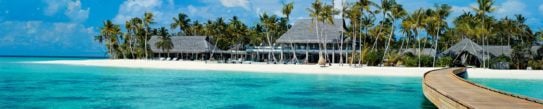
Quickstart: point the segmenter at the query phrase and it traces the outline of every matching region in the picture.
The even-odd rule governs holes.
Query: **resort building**
[[[402,49],[402,55],[406,55],[417,56],[420,54],[421,55],[432,56],[432,57],[436,55],[436,52],[434,48],[424,48],[420,49],[414,48],[408,48],[406,49]]]
[[[168,51],[167,50],[163,50],[160,48],[156,46],[156,44],[160,39],[161,36],[152,36],[148,43],[149,43],[151,49],[154,54],[154,56],[159,57],[173,58],[177,59],[190,60],[206,60],[211,59],[208,57],[217,57],[217,55],[213,56],[215,54],[213,53],[218,53],[223,52],[223,51],[219,49],[214,45],[210,43],[210,38],[205,36],[174,36],[170,37],[173,44],[173,48]],[[169,56],[171,57],[166,57]]]
[[[483,46],[479,45],[471,40],[467,38],[464,38],[458,43],[452,46],[440,54],[440,56],[449,56],[453,57],[454,60],[464,65],[472,65],[479,66],[484,63],[482,62],[484,61],[501,56],[505,56],[509,58],[511,58],[513,50],[511,46],[501,46],[493,45]],[[537,56],[542,54],[541,51],[541,46],[532,46],[530,49],[532,56]]]
[[[284,34],[279,38],[275,41],[277,48],[273,48],[276,53],[281,53],[284,60],[289,61],[295,61],[307,63],[317,63],[319,56],[319,43],[323,43],[325,47],[323,47],[322,53],[328,57],[328,62],[338,63],[340,59],[340,55],[343,55],[344,61],[347,54],[352,48],[349,41],[348,43],[342,33],[343,33],[344,29],[343,30],[344,25],[342,19],[334,19],[332,24],[328,23],[316,22],[310,19],[302,19],[296,21],[294,25]],[[320,35],[320,37],[317,36],[317,30]],[[347,43],[340,43],[345,42]]]

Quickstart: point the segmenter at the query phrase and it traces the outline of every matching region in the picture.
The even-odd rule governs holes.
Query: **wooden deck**
[[[465,68],[451,68],[447,69],[442,69],[430,71],[425,74],[423,78],[423,92],[427,99],[433,103],[439,108],[446,109],[543,109],[543,105],[541,101],[511,94],[484,87],[480,85],[467,81],[459,76],[465,74]]]

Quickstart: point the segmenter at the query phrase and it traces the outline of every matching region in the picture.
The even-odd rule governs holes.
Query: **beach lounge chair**
[[[163,57],[159,57],[160,62],[161,61],[165,60],[165,58]]]
[[[173,58],[172,61],[178,61],[178,60],[177,56],[176,58]]]
[[[243,64],[243,60],[241,58],[236,61],[240,64]]]

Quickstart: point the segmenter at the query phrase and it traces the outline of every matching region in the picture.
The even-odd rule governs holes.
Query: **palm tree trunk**
[[[167,57],[170,58],[170,54],[168,49],[166,52],[167,53]]]
[[[432,67],[435,67],[436,63],[437,51],[438,47],[439,33],[440,33],[439,29],[437,29],[436,36],[435,40],[434,38],[435,44],[434,53],[435,51],[433,58],[433,63]],[[438,26],[439,28],[439,25]]]
[[[144,42],[144,49],[145,55],[145,59],[148,59],[148,55],[147,46],[147,39],[148,35],[147,37],[148,33],[148,30],[146,29],[145,35],[144,39],[145,37]]]
[[[274,47],[271,42],[271,39],[269,35],[269,32],[267,32],[267,37],[269,45],[271,49],[272,50],[268,50],[269,52],[268,58],[269,57],[270,59],[270,54],[272,59],[273,57],[273,61],[276,62],[277,62],[277,58],[276,60],[274,53],[271,53],[274,51]],[[268,62],[270,60],[269,58]]]
[[[309,45],[307,42],[306,45],[305,50],[306,48],[305,52],[306,50],[304,63],[307,64],[308,63],[309,53],[308,48],[309,50]]]
[[[403,42],[402,43],[398,51],[398,55],[399,53],[400,55],[403,50],[404,45],[406,41],[407,40],[409,39],[405,39],[401,41]]]
[[[420,66],[421,68],[421,58],[420,60],[421,56],[420,53],[421,55],[420,50],[421,52],[420,48],[421,50],[421,42],[423,41],[419,40],[417,41],[418,45],[417,53],[418,57],[418,63],[417,63],[419,68]],[[417,29],[416,31],[418,31]]]
[[[385,50],[383,56],[382,61],[383,67],[384,65],[384,61],[386,57],[386,55],[388,51],[390,44],[391,38],[392,40],[394,30],[394,26],[392,25],[391,30],[391,32],[388,39],[387,43],[385,47]],[[392,24],[393,24],[394,24],[394,20],[392,20]]]
[[[297,60],[296,51],[296,50],[292,42],[292,40],[290,44],[292,53],[293,57],[292,55],[292,60],[290,61],[297,62],[298,58]]]
[[[343,48],[344,40],[343,36],[344,38],[343,34],[343,30],[341,33],[341,38],[340,36],[341,40],[340,39],[341,42],[339,46],[340,52],[340,61],[339,59],[340,66],[343,66]]]
[[[280,52],[280,63],[284,63],[284,55],[283,48],[281,45]]]
[[[326,28],[326,22],[323,22],[323,31],[321,31],[321,34],[324,34],[322,35],[324,40],[322,41],[323,43],[324,52],[325,56],[325,59],[327,62],[330,61],[328,51],[327,45],[328,47],[327,39],[327,35],[324,31]]]
[[[354,24],[352,32],[353,36],[351,36],[352,43],[351,48],[352,46],[351,51],[351,59],[349,63],[349,66],[353,66],[352,65],[354,61],[356,46],[356,42],[357,36],[355,30],[356,24]]]
[[[319,26],[318,22],[319,24],[318,20],[315,20],[316,24],[315,22],[316,26],[315,25],[316,29],[315,27],[316,31],[316,33],[318,38],[319,52],[319,58],[317,63],[320,64],[326,64],[324,63],[320,63],[320,62],[324,61],[320,59],[324,59],[323,57],[322,48],[323,50],[322,45],[323,47],[322,42],[322,40],[319,33],[319,29],[318,26],[319,28],[318,24]]]

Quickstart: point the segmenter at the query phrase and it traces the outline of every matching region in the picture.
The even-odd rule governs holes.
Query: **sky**
[[[144,12],[152,12],[156,15],[154,27],[168,26],[172,22],[172,18],[181,12],[186,14],[193,20],[205,21],[209,19],[215,19],[219,17],[230,18],[233,16],[237,16],[243,21],[248,24],[254,24],[258,22],[258,15],[263,13],[274,14],[281,16],[281,6],[285,3],[294,2],[295,6],[291,16],[291,24],[298,19],[305,19],[309,18],[306,10],[314,0],[0,0],[0,55],[50,56],[104,56],[106,55],[104,46],[93,40],[93,36],[99,35],[99,30],[104,20],[112,20],[114,23],[124,25],[125,20],[135,17],[142,17]],[[497,0],[494,6],[498,9],[490,15],[500,18],[517,14],[523,14],[527,19],[527,24],[533,29],[538,30],[543,29],[543,0]],[[437,4],[448,4],[453,7],[451,16],[447,19],[450,20],[464,12],[471,11],[471,7],[476,5],[476,0],[396,0],[406,9],[410,12],[419,8],[430,8]],[[342,0],[335,0],[336,8],[341,8]],[[330,4],[332,0],[321,0]],[[372,0],[379,4],[380,0]],[[353,0],[347,0],[343,2],[349,2]]]

